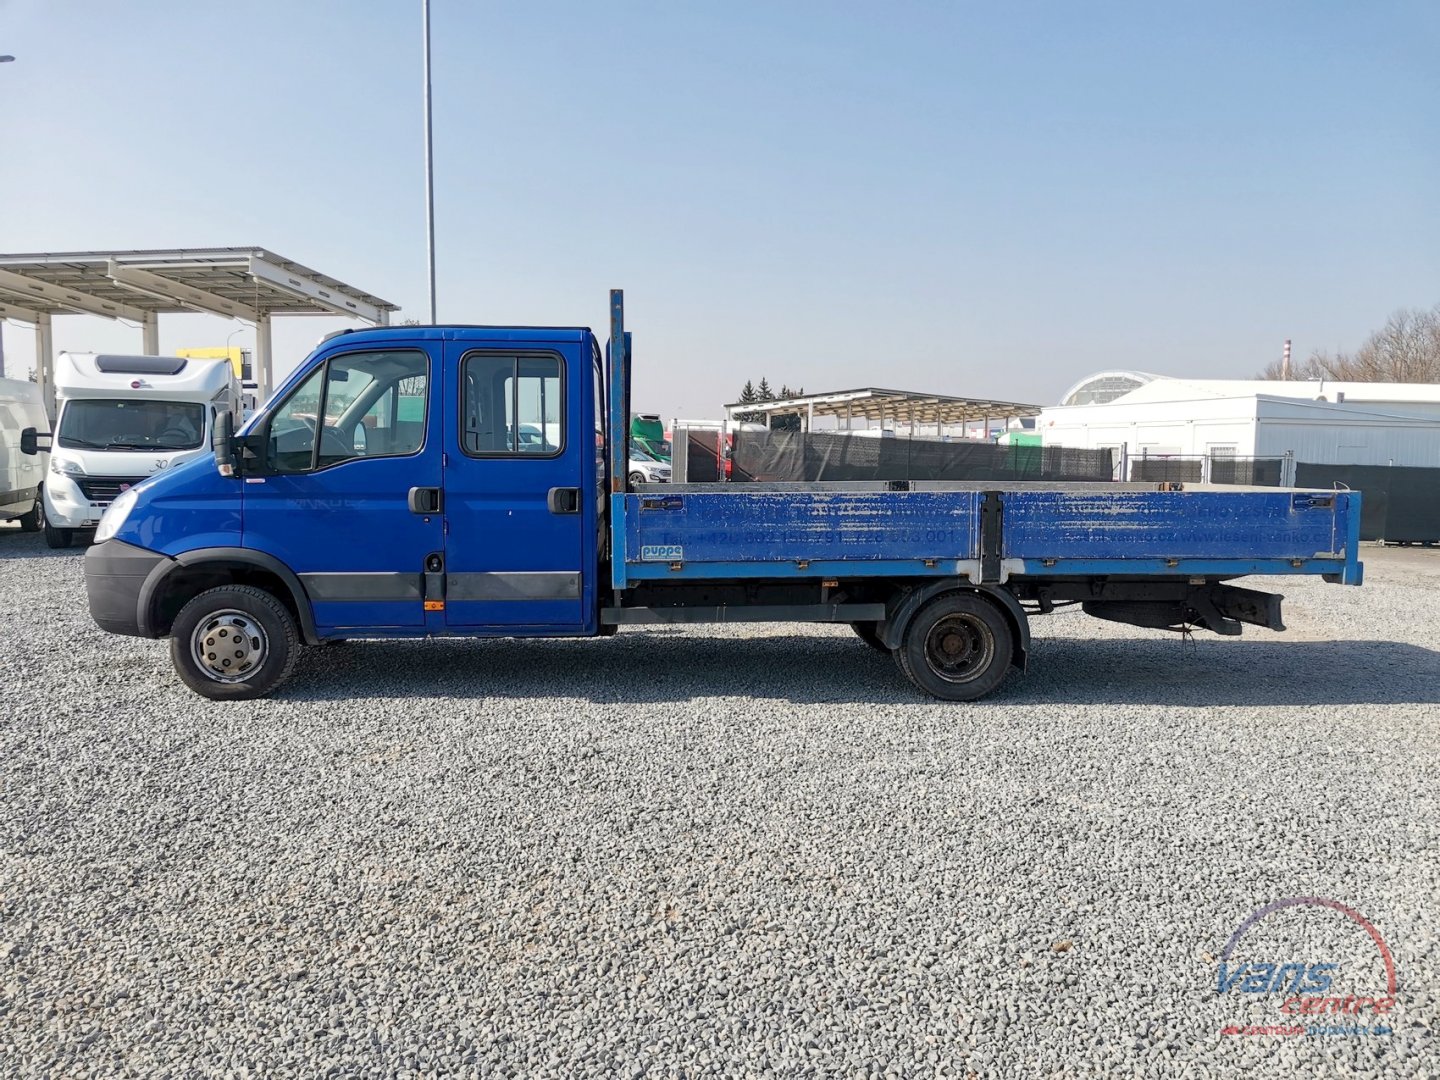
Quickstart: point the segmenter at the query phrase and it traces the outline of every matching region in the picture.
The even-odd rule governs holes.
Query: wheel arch
[[[310,599],[297,575],[278,559],[266,553],[244,548],[216,547],[189,551],[157,565],[143,583],[138,602],[139,629],[142,635],[153,638],[166,636],[179,608],[195,595],[219,584],[249,584],[265,589],[287,606],[299,625],[303,641],[310,646],[320,643]]]
[[[1030,641],[1030,629],[1027,615],[1017,599],[1006,590],[983,585],[976,585],[961,579],[946,579],[901,592],[889,605],[886,619],[878,628],[878,637],[891,650],[900,647],[905,630],[918,611],[931,599],[949,592],[969,592],[983,596],[995,603],[1010,625],[1014,638],[1011,666],[1026,671]]]

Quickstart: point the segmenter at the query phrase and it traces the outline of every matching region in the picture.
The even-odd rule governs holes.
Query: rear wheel
[[[850,623],[851,628],[862,641],[873,649],[887,654],[892,651],[878,637],[878,624],[873,621],[863,621]]]
[[[271,594],[255,587],[234,585],[215,588],[199,594],[182,608],[171,629],[171,658],[178,675],[193,691],[213,700],[256,698],[271,692],[290,676],[301,645],[291,612]]]
[[[979,699],[997,688],[1007,674],[1014,651],[1014,636],[1009,621],[996,605],[977,593],[955,592],[941,595],[927,603],[908,624],[901,644],[894,654],[901,669],[918,689],[943,700],[964,701]]]

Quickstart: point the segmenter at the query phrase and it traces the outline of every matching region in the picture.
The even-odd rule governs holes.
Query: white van
[[[242,391],[228,360],[65,353],[56,358],[54,380],[58,409],[43,497],[45,539],[51,547],[69,547],[76,529],[93,529],[112,498],[154,473],[210,452],[216,413],[230,412],[239,423]]]
[[[0,521],[18,520],[23,531],[34,532],[41,528],[40,491],[45,475],[47,454],[28,455],[21,452],[21,432],[28,428],[49,430],[38,386],[28,381],[0,378]]]

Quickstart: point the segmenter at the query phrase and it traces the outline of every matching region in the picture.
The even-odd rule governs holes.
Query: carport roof
[[[751,403],[734,402],[725,406],[731,418],[737,413],[794,414],[820,416],[864,418],[868,420],[890,419],[898,423],[955,424],[987,418],[1036,416],[1041,412],[1041,406],[1005,401],[892,390],[871,387]]]
[[[0,316],[34,322],[34,314],[82,313],[137,320],[149,314],[202,312],[252,321],[274,314],[340,314],[383,326],[399,306],[259,247],[225,247],[200,249],[0,254]]]

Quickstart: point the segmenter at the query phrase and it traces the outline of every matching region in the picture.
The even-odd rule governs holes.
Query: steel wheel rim
[[[967,613],[956,613],[941,618],[928,631],[925,641],[925,659],[930,670],[940,678],[951,683],[966,683],[978,677],[990,666],[996,651],[995,639],[990,627],[978,616]]]
[[[263,628],[251,614],[235,609],[224,609],[209,614],[198,624],[191,637],[191,653],[197,666],[208,678],[221,683],[241,682],[252,676],[263,664],[268,654],[268,638]]]

